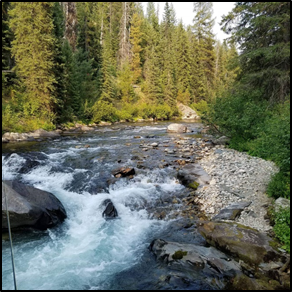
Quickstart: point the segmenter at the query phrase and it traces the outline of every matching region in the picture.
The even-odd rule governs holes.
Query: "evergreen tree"
[[[53,118],[53,109],[55,101],[54,93],[56,80],[54,74],[54,47],[55,43],[54,32],[54,28],[52,16],[52,9],[55,3],[49,2],[12,2],[12,8],[10,11],[10,26],[14,33],[15,38],[12,42],[12,53],[16,62],[16,70],[26,88],[25,96],[26,96],[25,114],[30,115],[40,115],[50,120]]]
[[[194,10],[195,16],[193,20],[193,30],[194,34],[198,41],[197,46],[197,51],[196,51],[198,58],[198,76],[200,80],[201,80],[198,88],[199,90],[197,93],[198,98],[206,100],[210,99],[213,93],[214,68],[215,64],[214,45],[214,38],[212,30],[214,23],[214,19],[212,19],[212,2],[194,2]]]
[[[164,52],[159,55],[161,64],[161,70],[162,72],[161,77],[161,81],[163,88],[164,101],[172,108],[176,107],[176,100],[175,71],[175,58],[174,35],[174,30],[176,21],[175,18],[175,14],[173,10],[169,5],[168,2],[165,3],[163,19],[161,26],[160,48],[160,52]]]
[[[183,102],[181,103],[188,104],[194,101],[191,99],[192,93],[192,62],[191,45],[187,33],[184,29],[182,22],[180,22],[177,29],[176,48],[177,66],[177,79],[178,97],[178,101]]]
[[[231,39],[238,44],[241,51],[240,58],[240,63],[242,71],[241,78],[241,83],[251,86],[255,89],[261,89],[262,93],[260,98],[269,100],[271,102],[283,102],[290,95],[290,2],[237,2],[235,8],[226,16],[222,20],[223,30],[227,33],[232,33]]]
[[[62,53],[64,57],[64,69],[63,82],[66,89],[62,99],[63,103],[63,108],[62,115],[65,120],[69,120],[73,121],[73,119],[80,115],[81,103],[81,99],[79,73],[78,71],[79,69],[77,61],[72,51],[71,46],[66,38],[64,44],[62,48]]]
[[[142,50],[142,48],[140,44],[142,40],[142,33],[140,29],[142,22],[142,20],[137,13],[134,13],[133,16],[131,23],[131,27],[130,40],[132,46],[131,49],[131,68],[133,72],[133,83],[136,83],[141,77],[142,70],[141,65],[141,61],[140,54]]]
[[[102,76],[102,87],[100,100],[112,103],[116,97],[117,96],[116,83],[115,76],[116,78],[116,69],[115,65],[112,65],[115,63],[112,56],[111,43],[111,37],[109,33],[107,33],[104,40],[103,44],[102,57],[102,64],[101,68]]]
[[[13,39],[13,34],[9,26],[9,16],[8,12],[10,8],[10,2],[2,2],[2,98],[7,100],[14,96],[14,92],[13,88],[16,86],[17,80],[15,74],[12,70],[14,65],[14,60],[11,55],[11,43]],[[3,106],[3,101],[2,104]]]
[[[101,65],[101,41],[100,43],[101,28],[100,24],[102,20],[102,13],[101,11],[103,3],[99,2],[76,2],[77,14],[78,24],[77,43],[77,47],[88,53],[88,58],[92,60],[93,64],[93,68],[98,70],[95,70],[96,76],[99,70]]]
[[[164,101],[163,94],[160,77],[161,61],[160,57],[161,53],[161,48],[159,45],[159,28],[158,19],[153,2],[148,2],[147,11],[147,19],[148,19],[146,31],[147,33],[146,38],[147,44],[146,48],[144,69],[143,74],[145,77],[145,81],[144,88],[146,95],[151,103],[158,103],[162,104]]]
[[[54,72],[56,81],[55,90],[56,102],[54,110],[56,113],[56,122],[60,122],[64,120],[64,104],[65,106],[64,99],[66,94],[66,90],[65,81],[66,77],[64,68],[66,64],[62,49],[63,48],[64,38],[63,39],[65,28],[65,21],[64,14],[62,6],[59,2],[54,2],[53,10],[53,14],[54,34],[56,40],[55,44],[54,65]]]
[[[118,77],[119,87],[121,91],[122,97],[122,101],[125,103],[132,103],[134,100],[134,92],[132,84],[133,84],[133,73],[130,69],[130,67],[129,63],[123,63],[121,70],[119,72]]]
[[[13,36],[9,26],[9,22],[8,20],[9,18],[8,11],[10,8],[10,2],[2,2],[2,69],[6,69],[7,70],[11,69],[13,65],[10,51],[11,47],[11,42],[13,38]]]

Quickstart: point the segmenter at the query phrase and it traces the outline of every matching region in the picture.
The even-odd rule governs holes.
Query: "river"
[[[163,289],[156,280],[164,271],[147,248],[153,239],[158,238],[173,239],[196,243],[201,243],[203,238],[184,233],[174,228],[180,219],[170,214],[161,220],[153,215],[155,208],[159,207],[159,201],[179,197],[187,190],[176,180],[176,171],[172,165],[167,166],[167,162],[178,158],[173,155],[165,155],[163,151],[174,139],[178,139],[181,135],[195,141],[200,136],[199,131],[203,126],[199,123],[184,122],[192,132],[179,135],[165,132],[170,122],[131,124],[127,123],[104,127],[100,127],[94,131],[82,134],[72,134],[53,140],[38,142],[23,142],[2,144],[2,170],[4,180],[17,180],[52,193],[61,201],[67,212],[67,219],[60,225],[44,231],[33,230],[31,229],[12,232],[15,262],[16,278],[18,289],[25,290],[94,290],[117,289]],[[2,237],[2,290],[14,290],[9,242],[5,233]],[[121,178],[107,188],[105,182],[111,175],[112,170],[122,166],[135,167],[136,174],[133,179]],[[118,212],[118,219],[106,220],[102,217],[101,204],[107,197],[111,199]],[[199,279],[194,289],[213,289],[209,284]],[[141,145],[155,142],[165,147],[154,148],[142,149]],[[137,160],[143,161],[144,167],[137,168]],[[181,206],[176,203],[173,212]],[[194,157],[185,157],[186,160]]]

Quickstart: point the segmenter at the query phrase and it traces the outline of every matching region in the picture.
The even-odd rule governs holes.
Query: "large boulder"
[[[172,133],[183,133],[187,132],[187,127],[185,125],[179,124],[173,123],[175,124],[170,124],[167,128],[167,132]]]
[[[11,228],[24,227],[31,227],[42,230],[52,227],[61,222],[67,217],[66,212],[62,204],[52,193],[35,188],[16,181],[12,181],[4,180],[2,183],[2,230],[8,229],[7,219],[6,198],[9,214],[10,224]]]
[[[267,263],[271,261],[281,262],[285,262],[285,258],[272,247],[272,239],[265,234],[251,228],[241,225],[229,223],[204,221],[200,223],[197,230],[203,235],[209,244],[245,262],[251,266],[257,267],[262,263]]]
[[[202,277],[204,277],[207,283],[209,279],[217,280],[209,284],[221,291],[230,280],[238,275],[242,275],[241,267],[236,261],[228,257],[228,256],[212,247],[207,247],[184,243],[174,242],[169,242],[162,239],[154,239],[148,248],[155,254],[157,260],[166,264],[170,269],[183,274],[183,277],[189,281],[192,281]]]

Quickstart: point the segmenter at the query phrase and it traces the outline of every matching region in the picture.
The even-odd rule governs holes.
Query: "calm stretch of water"
[[[69,137],[47,142],[10,144],[4,148],[2,155],[2,171],[6,180],[15,179],[52,193],[60,200],[66,209],[68,218],[60,225],[47,231],[25,231],[13,233],[15,264],[18,289],[57,290],[94,289],[105,289],[113,287],[118,274],[139,263],[152,240],[158,236],[171,224],[171,220],[159,220],[151,218],[143,206],[154,206],[160,196],[172,196],[183,191],[184,187],[176,182],[173,168],[158,168],[159,158],[154,152],[143,152],[139,146],[146,135],[156,135],[151,139],[144,139],[146,143],[159,142],[172,138],[166,131],[167,123],[160,123],[156,125],[140,125],[107,127],[89,134]],[[126,165],[136,167],[137,161],[130,159],[135,155],[153,165],[152,169],[136,169],[136,174],[133,180],[121,179],[111,186],[108,193],[102,190],[104,180],[114,168]],[[14,289],[9,244],[8,239],[2,239],[2,290]],[[106,221],[102,216],[101,204],[107,198],[111,199],[120,215],[118,219]],[[22,169],[28,161],[36,162],[31,170]],[[200,124],[191,126],[198,130]],[[85,143],[91,147],[84,148]],[[138,135],[142,138],[133,138]]]

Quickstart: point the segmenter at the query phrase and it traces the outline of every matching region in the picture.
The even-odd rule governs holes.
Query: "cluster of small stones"
[[[211,154],[200,160],[201,165],[207,173],[212,177],[209,185],[197,190],[194,202],[200,205],[200,210],[204,212],[208,219],[212,219],[222,209],[234,203],[243,201],[252,203],[247,207],[245,207],[240,216],[235,221],[239,223],[256,229],[263,232],[269,232],[272,228],[268,219],[266,219],[267,208],[271,205],[272,199],[267,196],[266,189],[272,175],[280,171],[273,162],[267,161],[257,157],[253,157],[243,153],[217,145],[211,150]]]
[[[201,138],[194,139],[187,137],[181,137],[180,139],[174,138],[170,138],[169,140],[165,140],[160,143],[154,142],[148,143],[142,142],[139,147],[144,151],[147,151],[151,149],[159,149],[163,148],[166,156],[171,156],[180,158],[185,159],[186,162],[190,162],[189,160],[194,154],[196,160],[199,160],[206,156],[210,155],[209,151],[212,147],[212,144],[205,141]],[[139,138],[137,136],[133,138]]]

